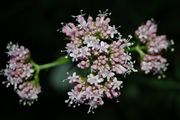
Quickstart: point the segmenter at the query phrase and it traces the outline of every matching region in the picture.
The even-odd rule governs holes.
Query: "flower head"
[[[31,64],[29,63],[25,64],[20,62],[15,62],[9,61],[8,65],[7,65],[5,70],[4,71],[4,76],[8,77],[7,78],[7,80],[9,84],[14,86],[15,90],[18,85],[19,84],[25,81],[26,81],[32,77],[34,72],[34,69],[33,69]]]
[[[13,61],[24,62],[29,58],[30,58],[30,51],[26,48],[24,46],[20,46],[17,44],[13,44],[11,41],[7,46],[8,52],[7,53],[11,60]]]
[[[68,77],[70,83],[72,83],[75,85],[73,89],[69,92],[68,93],[69,97],[65,102],[69,104],[69,106],[77,107],[75,106],[78,105],[78,106],[81,104],[89,105],[89,108],[88,113],[92,112],[93,113],[94,113],[93,109],[97,108],[98,106],[102,106],[104,103],[104,98],[106,97],[110,99],[115,98],[117,98],[120,94],[120,88],[122,88],[122,81],[117,80],[117,78],[116,77],[112,77],[111,80],[107,81],[102,81],[105,80],[98,75],[95,76],[91,74],[88,75],[87,79],[84,79],[80,76],[75,73],[73,73],[73,75]]]
[[[154,74],[158,74],[160,79],[161,76],[162,77],[164,77],[164,74],[163,74],[167,69],[168,64],[166,59],[159,55],[145,55],[142,62],[141,63],[141,70],[145,72],[146,74],[150,73],[150,72]]]
[[[33,82],[25,82],[23,83],[18,86],[17,93],[21,99],[20,98],[20,103],[21,101],[24,105],[28,104],[29,105],[33,104],[33,102],[38,100],[38,95],[41,91],[41,89],[39,85],[37,84],[33,84]]]
[[[151,39],[156,36],[157,29],[157,25],[155,23],[153,19],[149,20],[145,23],[145,24],[140,26],[135,32],[136,35],[142,43],[146,43],[147,42]]]
[[[37,100],[38,96],[37,96],[40,92],[40,86],[37,84],[32,84],[32,80],[36,71],[35,70],[33,64],[31,64],[30,59],[30,51],[26,48],[24,46],[20,46],[17,44],[13,44],[11,41],[7,46],[8,51],[7,53],[10,59],[7,63],[6,67],[3,71],[4,76],[8,79],[2,83],[7,83],[7,86],[13,85],[14,89],[19,96],[23,102],[24,106],[27,102],[28,105],[32,104],[34,100]]]
[[[7,81],[9,85],[13,85],[15,89],[16,89],[19,84],[23,82],[28,80],[33,77],[34,70],[32,65],[29,61],[30,57],[30,53],[28,49],[23,46],[19,46],[18,44],[12,44],[12,42],[10,42],[7,46],[8,51],[7,53],[10,59],[7,63],[9,63],[6,65],[6,69],[3,70],[4,76],[7,77]]]
[[[62,32],[68,36],[69,43],[67,43],[66,48],[67,53],[72,59],[72,61],[77,63],[77,68],[88,70],[87,76],[83,77],[81,75],[77,75],[74,72],[73,75],[68,77],[70,83],[74,85],[74,87],[69,93],[68,91],[69,98],[66,102],[74,106],[82,104],[89,105],[89,112],[94,110],[93,109],[104,104],[104,98],[110,98],[110,99],[118,97],[120,94],[120,90],[122,82],[115,77],[118,75],[125,75],[126,73],[130,73],[135,71],[131,56],[127,53],[125,49],[132,45],[129,41],[129,39],[122,38],[121,34],[118,31],[114,24],[112,27],[109,23],[110,21],[109,15],[111,14],[106,12],[100,12],[94,20],[90,15],[87,20],[84,18],[84,14],[82,15],[75,16],[77,24],[72,23],[68,23],[63,26]]]
[[[147,49],[148,53],[153,54],[158,54],[162,52],[163,50],[167,50],[170,44],[170,43],[167,39],[165,35],[160,35],[162,36],[157,36],[147,43],[147,47],[148,51]]]
[[[143,54],[145,54],[141,62],[141,70],[145,72],[145,74],[151,73],[155,74],[159,74],[159,78],[163,76],[163,77],[166,75],[162,74],[166,71],[168,65],[167,60],[161,56],[163,54],[161,53],[165,51],[174,44],[172,40],[170,42],[167,38],[166,35],[157,35],[157,26],[153,20],[148,20],[145,25],[141,25],[135,32],[136,35],[139,40],[142,44],[143,48],[146,48],[146,50],[141,52],[146,52]],[[173,51],[173,48],[170,49]]]

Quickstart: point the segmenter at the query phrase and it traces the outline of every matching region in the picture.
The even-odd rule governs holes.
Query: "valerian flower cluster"
[[[76,66],[79,70],[83,71],[82,74],[75,72],[68,76],[67,80],[74,86],[68,93],[69,98],[65,102],[70,106],[76,107],[82,104],[90,106],[89,107],[88,113],[94,113],[94,109],[104,104],[105,99],[117,99],[121,94],[121,90],[123,85],[124,76],[133,72],[137,72],[136,68],[134,68],[135,58],[132,58],[130,51],[134,51],[140,54],[140,69],[146,74],[151,73],[159,75],[159,77],[165,77],[164,73],[167,69],[168,66],[167,59],[162,57],[162,53],[167,50],[174,42],[168,40],[165,35],[157,35],[157,26],[153,20],[149,20],[144,24],[139,27],[135,32],[135,36],[140,42],[133,41],[132,36],[127,37],[129,38],[124,38],[115,25],[110,25],[110,14],[108,11],[102,12],[100,11],[98,15],[94,18],[90,16],[85,17],[85,14],[81,14],[73,17],[76,22],[74,23],[72,22],[64,24],[60,31],[66,35],[68,42],[65,47],[65,51],[67,52],[67,56],[58,58],[56,61],[42,65],[36,64],[31,58],[29,49],[25,48],[24,46],[20,46],[11,42],[7,46],[7,54],[10,59],[7,63],[6,68],[2,70],[3,75],[6,77],[6,81],[2,81],[7,87],[12,86],[17,94],[21,98],[20,100],[25,106],[26,104],[30,105],[39,98],[37,97],[41,91],[41,87],[39,83],[39,75],[40,71],[44,69],[48,69],[59,65],[64,64],[70,61],[74,62]]]
[[[157,23],[156,25],[153,19],[152,19],[150,20],[149,20],[144,24],[139,27],[135,32],[136,37],[140,40],[140,41],[146,48],[146,52],[142,59],[141,64],[141,70],[145,72],[145,74],[151,73],[160,75],[157,77],[162,78],[160,77],[165,77],[164,73],[167,69],[168,64],[166,58],[163,58],[162,56],[162,52],[167,51],[167,50],[170,46],[174,44],[172,40],[170,42],[167,38],[166,35],[157,35]],[[172,49],[173,51],[173,48]]]
[[[33,78],[35,71],[33,68],[33,66],[30,62],[30,51],[26,48],[24,46],[20,46],[17,44],[13,44],[11,41],[7,46],[8,51],[7,53],[10,59],[7,64],[5,69],[3,71],[4,76],[7,78],[7,81],[3,81],[4,85],[5,83],[8,88],[11,84],[12,85],[15,91],[19,96],[21,98],[20,101],[21,102],[25,105],[27,104],[30,105],[36,100],[38,99],[38,95],[41,91],[39,84],[37,84],[31,81]]]

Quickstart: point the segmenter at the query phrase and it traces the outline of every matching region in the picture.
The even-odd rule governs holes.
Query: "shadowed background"
[[[10,41],[23,45],[30,49],[33,58],[37,63],[42,64],[50,62],[60,56],[60,50],[64,49],[66,41],[63,39],[64,35],[57,33],[56,30],[61,27],[61,22],[68,22],[72,21],[71,15],[78,15],[81,9],[86,13],[95,17],[98,13],[98,10],[104,10],[108,9],[112,12],[111,21],[111,25],[121,26],[120,31],[125,37],[129,34],[133,34],[137,27],[147,20],[153,18],[158,24],[158,35],[166,34],[168,38],[175,40],[175,51],[173,54],[169,52],[165,55],[170,63],[167,73],[166,71],[167,79],[157,80],[156,77],[146,76],[143,73],[133,74],[125,78],[121,96],[119,98],[120,103],[116,103],[116,100],[106,100],[104,105],[96,110],[94,115],[87,114],[88,106],[83,106],[75,108],[70,108],[63,102],[68,97],[66,92],[70,89],[67,83],[63,83],[62,80],[67,77],[65,73],[67,71],[72,71],[71,66],[67,65],[61,66],[48,71],[41,72],[40,79],[41,77],[42,92],[39,96],[39,101],[30,107],[24,107],[18,103],[19,97],[14,93],[12,88],[7,89],[4,85],[0,84],[0,120],[10,120],[14,119],[23,120],[30,120],[48,118],[51,120],[70,120],[74,119],[81,120],[140,120],[144,119],[148,120],[173,119],[180,119],[180,52],[179,44],[180,18],[178,0],[150,0],[152,1],[140,0],[137,1],[133,0],[72,0],[19,0],[14,1],[6,0],[7,1],[0,4],[0,55],[0,67],[4,69],[7,58],[5,52],[7,43]],[[2,76],[0,80],[5,80]]]

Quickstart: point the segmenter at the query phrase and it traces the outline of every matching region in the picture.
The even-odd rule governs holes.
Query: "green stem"
[[[39,77],[40,69],[38,64],[37,64],[32,60],[30,60],[30,62],[33,66],[35,70],[34,78],[33,83],[35,84],[39,84]]]
[[[53,62],[41,65],[36,64],[33,60],[30,60],[30,62],[33,66],[35,70],[34,78],[33,83],[35,84],[39,84],[39,75],[41,70],[47,69],[58,66],[59,65],[65,64],[66,63],[70,61],[67,57],[66,59],[64,56],[59,58]]]
[[[41,65],[39,65],[40,70],[47,69],[58,66],[59,65],[65,64],[66,63],[70,61],[69,59],[64,57],[60,57],[60,58],[56,60],[53,62]]]
[[[138,53],[139,54],[141,59],[143,58],[145,54],[143,50],[147,49],[146,48],[145,46],[136,45],[135,47],[130,48],[130,51],[134,51]]]

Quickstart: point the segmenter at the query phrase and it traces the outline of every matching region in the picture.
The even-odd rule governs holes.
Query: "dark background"
[[[75,108],[69,108],[64,102],[67,97],[67,88],[60,85],[58,89],[56,85],[57,76],[59,81],[61,81],[61,71],[54,73],[55,69],[50,71],[45,71],[41,73],[41,78],[42,92],[39,97],[39,101],[30,107],[24,107],[18,103],[19,97],[14,93],[12,88],[7,89],[4,85],[0,84],[0,120],[10,120],[14,119],[23,120],[29,120],[42,119],[46,118],[52,120],[70,120],[74,119],[81,120],[147,120],[154,120],[167,119],[176,120],[180,119],[180,52],[179,44],[180,18],[180,5],[177,0],[98,0],[19,0],[13,1],[7,0],[0,3],[0,55],[1,53],[0,62],[0,67],[5,69],[5,63],[7,59],[5,52],[7,43],[11,41],[18,43],[27,47],[31,50],[32,58],[39,64],[47,63],[57,58],[60,54],[60,50],[64,49],[65,43],[63,39],[63,35],[56,32],[57,29],[61,27],[61,22],[68,22],[72,21],[71,15],[77,15],[82,8],[87,15],[97,16],[98,10],[109,9],[112,13],[111,20],[111,24],[115,24],[117,26],[121,25],[120,31],[125,36],[132,34],[137,27],[148,19],[154,18],[158,25],[158,34],[166,34],[171,39],[175,41],[175,51],[173,54],[169,52],[166,56],[171,65],[166,73],[167,77],[161,80],[157,80],[156,77],[146,76],[142,73],[132,74],[125,79],[124,86],[122,90],[122,94],[119,98],[119,104],[112,100],[106,100],[105,105],[95,110],[95,114],[87,114],[88,106],[83,106]],[[0,77],[1,81],[6,80],[2,77]],[[53,74],[56,78],[56,79],[51,76]]]

